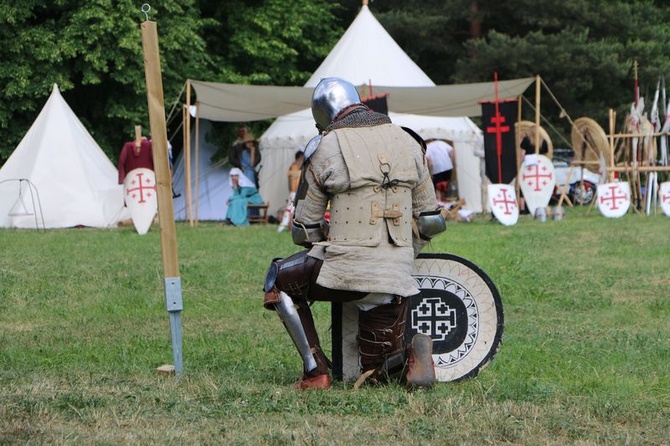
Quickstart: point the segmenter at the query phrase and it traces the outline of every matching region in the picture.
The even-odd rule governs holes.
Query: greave
[[[275,309],[288,332],[303,360],[305,373],[313,370],[317,367],[317,363],[311,348],[304,328],[297,310],[293,301],[286,293],[279,291],[279,301],[275,305]]]

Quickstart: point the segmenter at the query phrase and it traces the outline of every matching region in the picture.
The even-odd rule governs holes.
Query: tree
[[[519,0],[504,2],[480,1],[484,14],[485,38],[469,40],[466,44],[469,57],[459,59],[452,79],[457,82],[491,80],[493,71],[498,71],[502,79],[540,75],[572,119],[585,116],[597,119],[606,130],[608,110],[613,107],[621,117],[627,112],[633,99],[632,65],[635,60],[640,64],[640,85],[655,86],[660,75],[670,72],[670,48],[667,44],[670,33],[667,19],[670,9],[657,6],[648,0],[628,1],[593,1],[573,0],[562,2]],[[569,133],[570,123],[564,122],[562,127]],[[545,96],[542,103],[548,103],[549,97]]]
[[[610,108],[615,108],[621,117],[626,113],[633,99],[633,61],[639,62],[639,81],[643,92],[652,97],[659,77],[670,73],[670,4],[666,1],[638,0],[510,0],[503,2],[496,0],[386,0],[371,4],[376,17],[414,61],[438,84],[491,81],[496,70],[501,80],[540,75],[571,118],[589,116],[604,124]],[[542,98],[543,112],[554,115],[554,123],[558,124],[559,109],[553,105],[550,95]],[[562,121],[563,130],[569,134],[569,122]],[[527,93],[533,103],[534,92]],[[525,107],[526,113],[532,113],[529,107]]]
[[[92,135],[110,157],[114,157],[124,141],[132,136],[135,123],[149,129],[148,122],[140,25],[145,18],[136,2],[129,0],[114,1],[96,0],[81,2],[70,0],[54,0],[50,2],[25,0],[0,5],[0,53],[3,63],[0,67],[0,81],[5,87],[1,93],[4,106],[0,111],[0,129],[5,135],[0,155],[6,158],[30,126],[49,95],[53,83],[57,83],[66,100]],[[200,36],[201,29],[209,22],[200,18],[194,0],[168,0],[150,11],[150,19],[157,21],[160,43],[166,101],[178,94],[188,73],[210,73],[214,68],[204,50],[204,41]]]
[[[651,95],[659,77],[670,72],[670,5],[664,0],[511,0],[378,0],[369,4],[374,15],[400,45],[436,84],[489,81],[497,70],[501,79],[540,75],[571,117],[590,116],[602,121],[610,107],[624,114],[632,101],[632,64],[638,60],[641,93]],[[0,95],[4,106],[0,111],[0,132],[5,143],[0,149],[0,163],[12,152],[46,100],[53,84],[57,82],[66,100],[112,160],[125,140],[132,137],[134,123],[148,127],[144,73],[139,24],[145,19],[138,3],[130,0],[77,2],[73,0],[23,0],[0,3],[0,81],[4,87]],[[300,85],[312,74],[360,10],[361,0],[164,0],[148,14],[158,25],[166,107],[178,99],[187,78],[251,84]],[[235,137],[231,126],[224,126],[222,141]],[[252,125],[258,135],[267,126],[265,122]]]
[[[140,26],[145,17],[140,8],[141,3],[129,0],[92,0],[85,2],[70,0],[23,0],[0,3],[0,81],[5,88],[0,93],[4,106],[0,111],[0,128],[5,144],[0,150],[0,166],[22,138],[48,97],[53,84],[57,83],[65,99],[105,152],[114,160],[124,141],[132,137],[135,123],[149,129]],[[340,11],[339,5],[325,0],[231,0],[224,2],[205,0],[164,0],[149,12],[149,18],[157,23],[165,100],[168,113],[173,102],[179,100],[186,78],[226,82],[283,85],[303,84],[342,33],[335,12]],[[171,135],[178,127],[178,118],[168,125]]]
[[[210,17],[215,21],[205,31],[208,54],[216,54],[217,65],[226,69],[206,80],[247,84],[302,86],[326,56],[343,32],[334,13],[343,12],[338,4],[324,0],[230,0],[225,2],[199,1],[204,16]],[[226,156],[228,144],[235,139],[237,123],[214,123],[212,132],[207,137],[210,142],[219,147],[219,153],[214,157],[221,158]],[[259,135],[270,125],[269,121],[248,123],[253,134]]]

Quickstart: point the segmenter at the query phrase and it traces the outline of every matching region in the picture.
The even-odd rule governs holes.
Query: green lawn
[[[0,444],[225,444],[230,445],[419,444],[424,445],[537,444],[668,444],[670,425],[670,298],[669,217],[632,214],[612,221],[584,208],[568,208],[566,220],[541,223],[523,215],[518,224],[509,228],[480,217],[471,223],[452,223],[427,251],[455,253],[479,265],[497,283],[505,309],[505,333],[502,347],[492,363],[474,379],[456,383],[440,383],[433,390],[408,393],[399,385],[353,391],[351,382],[336,382],[328,392],[298,392],[289,388],[300,372],[300,358],[275,314],[262,309],[262,282],[270,259],[298,251],[287,233],[278,234],[275,226],[232,227],[203,222],[195,228],[178,222],[177,229],[183,300],[184,372],[181,378],[156,374],[156,366],[172,363],[170,329],[165,304],[159,228],[139,237],[132,228],[104,230],[80,229],[37,231],[0,230]],[[313,307],[326,347],[329,339],[329,305],[317,302]]]

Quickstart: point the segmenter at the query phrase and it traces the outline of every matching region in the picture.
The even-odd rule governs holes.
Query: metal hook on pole
[[[145,17],[146,22],[147,21],[149,20],[149,16],[148,15],[151,9],[150,5],[148,3],[144,3],[141,7],[141,12],[144,13]]]

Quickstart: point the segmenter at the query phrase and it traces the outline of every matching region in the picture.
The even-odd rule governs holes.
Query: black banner
[[[372,110],[383,114],[388,115],[388,108],[387,99],[388,93],[383,95],[375,96],[363,99],[362,98],[362,103],[368,106]]]
[[[499,101],[496,112],[496,103],[492,101],[480,102],[482,109],[482,128],[484,136],[486,171],[487,176],[492,183],[499,183],[508,184],[517,176],[517,164],[515,130],[518,112],[518,102],[513,99]],[[501,142],[500,155],[498,151],[498,138]]]

